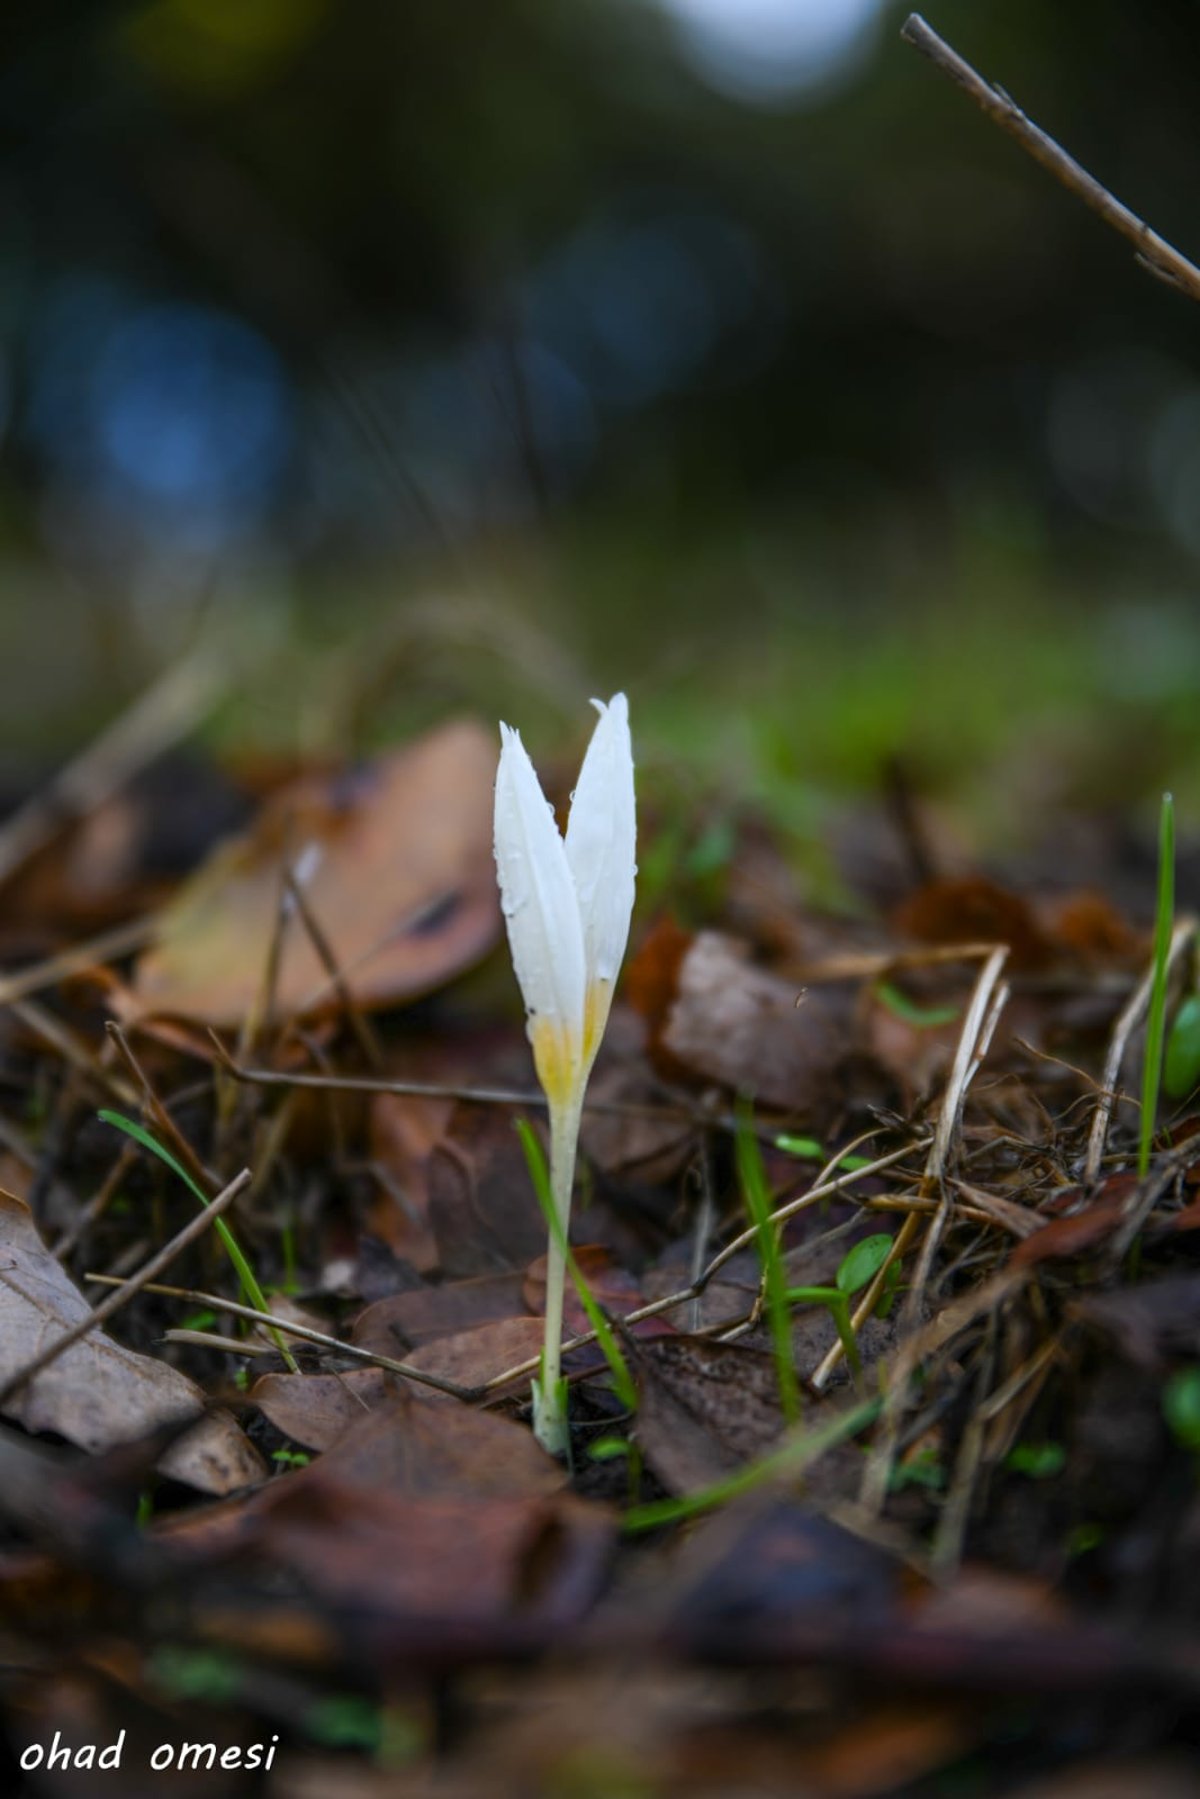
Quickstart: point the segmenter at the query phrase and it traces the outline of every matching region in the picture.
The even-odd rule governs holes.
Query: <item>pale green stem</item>
[[[545,1334],[539,1378],[533,1382],[534,1434],[551,1455],[566,1455],[569,1451],[569,1433],[566,1405],[566,1388],[561,1375],[561,1349],[566,1267],[566,1246],[580,1124],[582,1092],[567,1105],[550,1107],[550,1183],[561,1233],[550,1232],[546,1269]]]

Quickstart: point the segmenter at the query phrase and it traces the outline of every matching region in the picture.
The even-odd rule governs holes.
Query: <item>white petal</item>
[[[494,846],[502,905],[516,974],[529,1016],[529,1031],[540,1079],[552,1101],[579,1077],[586,991],[584,949],[578,902],[563,840],[518,733],[501,724],[502,747],[495,789]]]
[[[595,700],[600,717],[587,750],[573,798],[566,836],[566,856],[575,883],[582,926],[588,991],[588,1063],[605,1024],[612,992],[627,943],[634,900],[636,834],[634,772],[626,696],[620,692],[607,705]]]

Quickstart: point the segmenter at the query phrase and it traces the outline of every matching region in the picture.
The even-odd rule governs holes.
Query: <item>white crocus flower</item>
[[[550,1107],[551,1183],[564,1236],[567,1228],[584,1089],[603,1033],[629,932],[635,884],[635,811],[633,765],[626,696],[618,693],[607,705],[594,701],[600,716],[584,759],[563,839],[518,733],[503,723],[495,796],[495,853],[502,904],[515,970],[527,1010],[527,1026],[537,1073]],[[540,1378],[534,1382],[534,1429],[540,1441],[555,1454],[565,1451],[568,1439],[560,1354],[565,1267],[561,1246],[552,1232],[547,1255],[546,1334]]]

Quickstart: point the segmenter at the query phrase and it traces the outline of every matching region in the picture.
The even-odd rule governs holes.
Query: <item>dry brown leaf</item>
[[[600,1063],[589,1084],[590,1100],[631,1107],[629,1112],[586,1111],[579,1142],[588,1162],[606,1174],[651,1185],[665,1185],[675,1180],[695,1152],[698,1131],[691,1118],[638,1115],[637,1107],[662,1107],[662,1097],[640,1060],[630,1065]],[[606,1038],[608,1049],[620,1051],[619,1028],[631,1017],[625,1008],[616,1008]],[[629,1041],[635,1034],[628,1030],[622,1033]]]
[[[529,1308],[523,1296],[524,1276],[515,1271],[418,1288],[388,1296],[367,1307],[354,1322],[355,1345],[394,1357],[415,1346],[528,1312]]]
[[[896,931],[929,944],[1006,943],[1010,950],[1009,966],[1015,970],[1042,967],[1050,958],[1053,950],[1031,906],[1024,898],[982,875],[937,878],[918,890],[895,911],[891,921]]]
[[[1008,1261],[1012,1269],[1031,1266],[1048,1259],[1063,1259],[1084,1253],[1105,1241],[1113,1234],[1126,1214],[1126,1201],[1119,1197],[1107,1197],[1071,1216],[1052,1220],[1033,1232],[1017,1245]]]
[[[1089,964],[1127,964],[1144,953],[1144,945],[1139,935],[1104,894],[1084,890],[1069,895],[1058,907],[1052,919],[1050,929],[1055,942],[1066,952]]]
[[[204,1394],[192,1381],[168,1364],[131,1352],[97,1328],[18,1389],[4,1407],[4,1414],[31,1432],[53,1432],[93,1454],[147,1434],[167,1423],[194,1415],[201,1421],[171,1446],[160,1462],[162,1472],[208,1493],[222,1494],[258,1481],[266,1471],[260,1457],[228,1413],[204,1414]],[[88,1303],[41,1240],[28,1207],[14,1196],[0,1191],[0,1386],[90,1314]]]
[[[496,1413],[482,1411],[447,1397],[422,1394],[400,1385],[378,1370],[351,1376],[268,1375],[257,1381],[251,1398],[279,1429],[307,1446],[325,1450],[321,1465],[337,1471],[337,1479],[356,1486],[377,1486],[414,1496],[453,1495],[473,1497],[554,1492],[566,1482],[566,1471],[541,1449],[527,1429]]]
[[[516,1630],[563,1628],[576,1621],[595,1599],[611,1551],[614,1525],[607,1512],[562,1493],[424,1498],[346,1483],[320,1462],[272,1486],[258,1515],[260,1552],[304,1581],[319,1607],[343,1613],[360,1653],[374,1625],[386,1641],[407,1624],[415,1657],[418,1644],[425,1669],[445,1638],[457,1647],[464,1632],[490,1625]]]
[[[596,1303],[610,1316],[623,1316],[640,1307],[645,1302],[639,1283],[629,1272],[620,1266],[607,1248],[601,1245],[586,1244],[574,1246],[575,1264],[586,1282]],[[545,1314],[547,1257],[543,1255],[529,1265],[522,1288],[528,1310]],[[590,1321],[573,1283],[569,1281],[564,1300],[564,1333],[568,1335],[583,1334],[591,1329]],[[651,1317],[629,1327],[640,1337],[675,1333],[675,1326],[665,1319]]]
[[[361,1368],[338,1375],[268,1374],[257,1379],[248,1397],[280,1432],[308,1449],[328,1451],[349,1428],[385,1401],[392,1389],[388,1375],[380,1368]]]
[[[419,1347],[405,1358],[413,1367],[466,1387],[480,1385],[541,1352],[545,1326],[542,1317],[517,1316],[499,1320],[429,1342]]]
[[[499,911],[491,852],[491,803],[497,751],[489,734],[472,722],[452,723],[357,772],[332,779],[305,778],[272,797],[249,832],[222,845],[165,909],[162,940],[139,961],[129,1000],[138,1015],[168,1013],[219,1025],[240,1021],[258,1003],[280,904],[282,867],[315,845],[320,858],[303,891],[357,1002],[367,1007],[389,1006],[431,989],[477,960],[498,937]],[[292,916],[286,929],[276,991],[276,1009],[285,1016],[326,1011],[336,1002],[325,969],[301,920]]]

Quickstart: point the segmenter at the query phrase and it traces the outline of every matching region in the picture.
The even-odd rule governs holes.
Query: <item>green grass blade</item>
[[[742,1191],[755,1232],[763,1271],[763,1281],[768,1323],[772,1339],[781,1404],[787,1424],[795,1424],[800,1416],[800,1391],[793,1360],[791,1319],[786,1276],[778,1232],[771,1220],[771,1201],[759,1147],[747,1116],[740,1111],[736,1127],[736,1159]]]
[[[1174,812],[1172,795],[1166,792],[1163,796],[1160,814],[1157,897],[1153,957],[1153,971],[1147,1021],[1143,1076],[1138,1165],[1139,1178],[1145,1178],[1148,1171],[1159,1098],[1163,1053],[1168,958],[1174,921]]]
[[[517,1119],[516,1124],[536,1195],[550,1231],[564,1255],[567,1267],[585,1312],[610,1369],[616,1394],[629,1411],[637,1409],[637,1389],[628,1365],[609,1323],[595,1298],[570,1246],[553,1197],[548,1169],[541,1145],[527,1120]]]
[[[102,1110],[97,1114],[101,1120],[120,1130],[170,1168],[204,1207],[210,1205],[209,1197],[173,1154],[160,1143],[139,1123],[111,1110]],[[212,1221],[239,1279],[245,1302],[261,1312],[269,1313],[270,1308],[252,1267],[224,1219],[219,1217]],[[299,1368],[282,1335],[272,1331],[276,1345],[289,1368],[298,1373]]]

